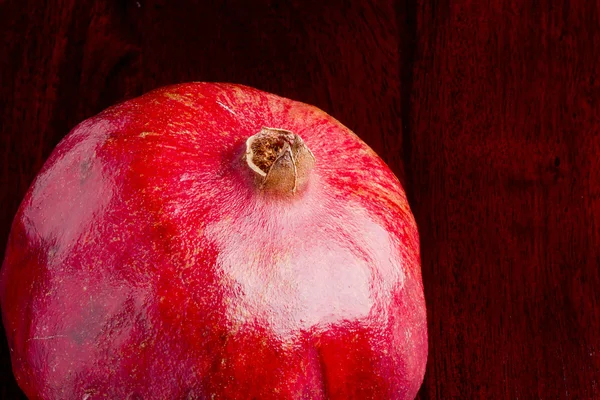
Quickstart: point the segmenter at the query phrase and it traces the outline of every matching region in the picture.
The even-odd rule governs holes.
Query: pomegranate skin
[[[79,124],[60,142],[29,189],[15,217],[0,275],[0,301],[14,372],[19,385],[30,399],[413,399],[422,383],[427,357],[427,322],[420,267],[418,232],[402,186],[383,161],[351,131],[317,108],[240,85],[208,83],[189,83],[162,88],[115,106]],[[246,140],[264,127],[282,128],[300,135],[316,160],[305,188],[292,195],[265,194],[254,182],[242,157]]]

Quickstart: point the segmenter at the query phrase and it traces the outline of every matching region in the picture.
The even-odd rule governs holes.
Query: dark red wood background
[[[316,105],[339,119],[372,146],[401,178],[406,187],[420,230],[430,336],[430,357],[420,398],[600,399],[600,1],[545,0],[431,1],[220,1],[115,0],[93,1],[59,0],[0,0],[0,243],[6,243],[11,220],[26,189],[55,145],[75,124],[114,103],[162,85],[193,80],[238,82]],[[12,377],[6,340],[0,335],[0,398],[15,399],[22,397]]]

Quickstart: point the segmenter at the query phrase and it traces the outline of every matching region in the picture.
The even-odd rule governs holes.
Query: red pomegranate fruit
[[[423,379],[427,356],[427,329],[417,229],[401,184],[380,158],[352,132],[320,109],[241,85],[206,83],[189,83],[162,88],[110,108],[78,125],[60,142],[29,189],[14,220],[0,276],[0,299],[14,375],[29,399],[414,399]]]

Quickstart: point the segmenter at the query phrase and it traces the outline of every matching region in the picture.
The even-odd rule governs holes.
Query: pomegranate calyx
[[[253,171],[258,188],[263,191],[281,194],[294,194],[303,189],[309,181],[310,175],[315,163],[315,157],[300,136],[288,130],[276,128],[263,127],[261,131],[247,139],[246,144],[245,160],[249,168]]]

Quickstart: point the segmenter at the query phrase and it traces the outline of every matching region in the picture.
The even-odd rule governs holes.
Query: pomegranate
[[[60,142],[29,189],[14,220],[0,277],[0,299],[14,375],[29,399],[414,399],[422,381],[427,357],[426,313],[421,276],[418,233],[401,184],[380,158],[352,132],[318,108],[239,85],[208,83],[189,83],[162,88],[110,108],[78,125]]]

